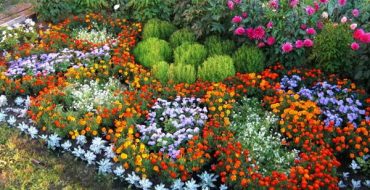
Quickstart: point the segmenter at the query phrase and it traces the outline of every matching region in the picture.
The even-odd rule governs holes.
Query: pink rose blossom
[[[350,25],[350,29],[353,30],[355,30],[357,28],[357,24],[355,23],[354,23]]]
[[[238,27],[234,32],[235,35],[239,35],[239,36],[244,34],[245,33],[245,29],[242,27]]]
[[[318,11],[320,7],[318,3],[315,1],[314,4],[315,11]]]
[[[352,10],[352,14],[354,17],[358,17],[359,15],[360,14],[358,9],[354,9]]]
[[[315,13],[315,9],[311,6],[307,6],[305,9],[307,14],[309,15],[313,15]]]
[[[341,23],[346,23],[348,19],[346,19],[348,18],[344,16],[343,18],[342,16]]]
[[[318,21],[316,25],[317,27],[317,28],[321,30],[322,28],[323,30],[324,25],[320,20],[319,23]]]
[[[233,0],[236,4],[240,4],[241,2],[241,0]]]
[[[297,48],[301,48],[305,45],[304,44],[302,40],[297,40],[295,43],[295,47]]]
[[[298,5],[299,1],[300,0],[290,0],[290,4],[289,5],[294,8],[295,7]]]
[[[308,35],[312,35],[316,34],[316,32],[314,28],[308,28],[307,30],[306,28],[306,32]]]
[[[271,21],[269,21],[266,26],[266,27],[270,29],[273,28],[273,22]]]
[[[263,42],[259,42],[257,45],[258,48],[261,48],[265,46],[265,43]]]
[[[273,45],[276,41],[276,39],[272,36],[271,36],[267,38],[266,42],[269,46]]]
[[[279,5],[279,1],[277,0],[270,0],[269,2],[269,6],[274,9],[278,9]]]
[[[304,42],[303,42],[305,47],[312,47],[313,45],[313,41],[310,39],[305,39]]]
[[[365,33],[366,32],[362,29],[356,29],[354,33],[353,34],[353,38],[357,40],[360,40],[361,38]]]
[[[245,12],[243,12],[242,15],[243,18],[247,18],[248,16],[249,15]]]
[[[351,45],[351,49],[355,51],[359,49],[360,47],[360,46],[357,42],[353,42]]]
[[[227,2],[227,5],[230,10],[234,10],[234,2],[230,0]]]
[[[347,2],[346,0],[338,0],[338,4],[341,6],[345,6]]]
[[[288,53],[292,51],[293,49],[293,45],[291,44],[293,43],[287,42],[283,44],[281,48],[284,53]]]
[[[258,27],[254,29],[254,33],[253,35],[254,39],[263,39],[265,36],[265,31],[263,27],[262,26],[258,26]]]
[[[364,43],[370,43],[370,32],[363,34],[360,39],[361,42]]]
[[[251,28],[247,28],[245,31],[245,32],[249,39],[252,39],[250,40],[254,39],[254,29],[250,27]]]
[[[241,16],[234,16],[232,20],[233,23],[239,23],[243,20]]]
[[[300,27],[303,31],[304,30],[307,28],[307,25],[303,24],[302,23]]]
[[[321,3],[325,4],[329,2],[329,0],[320,0]]]

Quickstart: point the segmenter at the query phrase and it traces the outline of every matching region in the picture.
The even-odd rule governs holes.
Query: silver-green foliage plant
[[[194,66],[193,65],[177,64],[172,64],[170,66],[168,75],[169,79],[176,83],[188,83],[190,84],[195,82],[196,80],[196,71]]]
[[[233,58],[237,72],[243,73],[260,72],[264,69],[265,65],[265,56],[262,50],[261,50],[256,47],[241,46],[233,55]]]
[[[235,43],[231,40],[223,40],[220,36],[216,36],[215,35],[207,37],[204,43],[208,51],[208,55],[210,56],[215,55],[231,55],[233,51],[235,48]]]
[[[230,56],[224,55],[216,55],[211,57],[210,57],[199,67],[198,74],[199,78],[206,81],[219,82],[227,78],[227,77],[234,76],[235,74],[235,70],[232,58]]]
[[[146,67],[150,68],[155,64],[161,61],[170,61],[172,57],[172,50],[168,42],[165,41],[157,38],[149,38],[145,40],[138,43],[136,47],[133,52],[138,62]]]
[[[191,43],[196,42],[196,37],[195,33],[193,33],[190,29],[186,28],[178,30],[171,35],[170,39],[170,43],[173,48],[175,48],[185,43]]]
[[[236,104],[233,111],[232,118],[233,120],[230,128],[234,133],[237,139],[244,147],[250,151],[250,156],[252,160],[256,161],[256,165],[260,166],[259,168],[263,174],[268,174],[274,171],[279,171],[287,173],[292,165],[294,164],[294,160],[297,156],[297,152],[294,150],[289,150],[282,145],[282,138],[280,133],[276,132],[278,119],[273,113],[264,111],[261,106],[261,102],[256,99],[243,98],[240,103]]]
[[[174,54],[174,59],[175,63],[182,64],[187,64],[195,66],[197,68],[207,57],[207,52],[206,48],[202,45],[198,43],[185,43],[175,49]]]
[[[168,82],[168,74],[170,66],[167,62],[163,61],[161,61],[153,66],[152,72],[155,78],[159,80],[160,82],[164,83]]]
[[[176,31],[176,27],[172,24],[170,22],[164,21],[157,19],[151,19],[144,25],[143,30],[143,39],[147,39],[153,37],[165,40],[168,40],[172,33]]]

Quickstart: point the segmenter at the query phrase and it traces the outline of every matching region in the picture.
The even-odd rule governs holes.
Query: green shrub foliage
[[[195,66],[197,68],[207,57],[207,52],[206,48],[202,45],[197,43],[186,43],[176,48],[174,52],[174,57],[175,63],[188,64]]]
[[[210,56],[217,55],[231,55],[233,51],[235,48],[235,44],[233,41],[229,40],[221,40],[223,39],[219,36],[211,36],[207,37],[204,44],[208,51],[208,55]]]
[[[219,82],[230,76],[236,75],[235,74],[235,70],[232,58],[230,56],[224,55],[214,55],[216,56],[209,57],[200,67],[198,71],[198,76],[203,80],[215,82]]]
[[[196,80],[196,71],[194,66],[193,65],[177,64],[172,64],[169,69],[169,79],[175,82],[176,83],[188,83],[190,84],[195,82]]]
[[[157,38],[149,38],[145,40],[137,44],[137,45],[133,52],[138,62],[146,67],[150,68],[155,64],[161,61],[170,61],[172,57],[172,50],[168,42],[165,41]]]
[[[151,38],[152,37],[161,39],[165,40],[169,39],[169,38],[176,29],[176,27],[172,24],[166,21],[164,21],[157,19],[151,19],[144,25],[143,32],[143,39]]]
[[[170,65],[166,62],[165,61],[161,61],[153,66],[152,72],[155,78],[157,78],[160,82],[164,83],[168,82],[168,75]]]
[[[124,6],[124,12],[125,10],[127,16],[127,14],[132,15],[131,20],[132,18],[141,22],[144,22],[148,20],[153,18],[157,18],[165,20],[170,20],[173,11],[172,6],[174,4],[174,0],[119,0],[120,4]]]
[[[256,72],[260,72],[264,69],[265,65],[265,56],[262,50],[261,50],[256,47],[251,47],[243,46],[236,50],[237,51],[233,54],[233,58],[237,72],[245,73]]]
[[[317,66],[327,72],[331,72],[338,73],[342,72],[346,73],[348,70],[352,69],[351,62],[351,52],[350,45],[353,40],[350,32],[352,31],[348,30],[348,26],[344,24],[335,26],[334,24],[326,24],[323,30],[315,39],[311,57],[317,62]]]
[[[186,28],[178,30],[171,35],[170,39],[170,43],[173,48],[175,48],[185,43],[191,43],[196,42],[196,38],[195,34],[189,29]]]

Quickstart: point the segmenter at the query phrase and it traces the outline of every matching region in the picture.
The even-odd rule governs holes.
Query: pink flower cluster
[[[240,4],[241,2],[241,0],[228,0],[227,3],[227,5],[230,10],[234,10],[235,3],[236,4]]]
[[[354,39],[359,41],[363,43],[370,43],[370,32],[366,32],[362,29],[356,29],[353,35],[353,37]]]
[[[299,49],[305,47],[311,47],[315,44],[314,43],[311,39],[307,39],[303,40],[297,40],[295,43],[295,48]],[[294,50],[294,47],[292,43],[291,42],[288,42],[284,43],[281,47],[281,48],[283,52],[284,53],[288,53]]]

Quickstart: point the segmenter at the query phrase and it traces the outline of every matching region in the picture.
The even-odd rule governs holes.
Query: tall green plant
[[[215,35],[207,37],[204,43],[208,51],[208,55],[210,56],[215,55],[231,55],[233,51],[235,48],[235,44],[233,41],[229,40],[224,40],[219,36],[213,36]]]
[[[169,79],[175,82],[176,83],[184,83],[182,82],[188,83],[190,84],[195,82],[196,80],[196,71],[193,65],[176,64],[172,64],[169,69]]]
[[[161,61],[153,66],[152,72],[155,78],[157,78],[160,82],[165,83],[168,81],[168,74],[170,66],[167,62],[163,61]]]
[[[178,30],[171,35],[170,39],[170,43],[173,48],[175,48],[185,43],[191,43],[196,42],[196,37],[194,33],[189,29],[188,28],[185,28]]]
[[[210,57],[199,67],[198,71],[198,75],[202,80],[215,82],[219,82],[227,78],[228,77],[235,75],[235,70],[232,58],[230,56],[222,55],[217,55],[215,56]]]
[[[260,72],[264,69],[265,63],[265,56],[263,52],[258,48],[253,46],[251,47],[246,46],[242,46],[233,54],[233,58],[235,65],[237,71],[242,73],[255,72]]]
[[[163,61],[170,61],[172,57],[172,50],[168,42],[161,40],[157,38],[149,38],[145,40],[137,44],[137,45],[133,52],[138,62],[146,67],[150,68],[157,63]]]
[[[174,57],[175,63],[188,64],[193,65],[196,67],[198,67],[207,57],[207,52],[206,48],[202,45],[197,43],[186,43],[176,48],[174,52]]]
[[[175,32],[176,28],[174,25],[169,22],[160,20],[161,19],[151,19],[144,25],[143,30],[143,39],[145,39],[153,37],[165,40],[169,39],[173,32]]]

